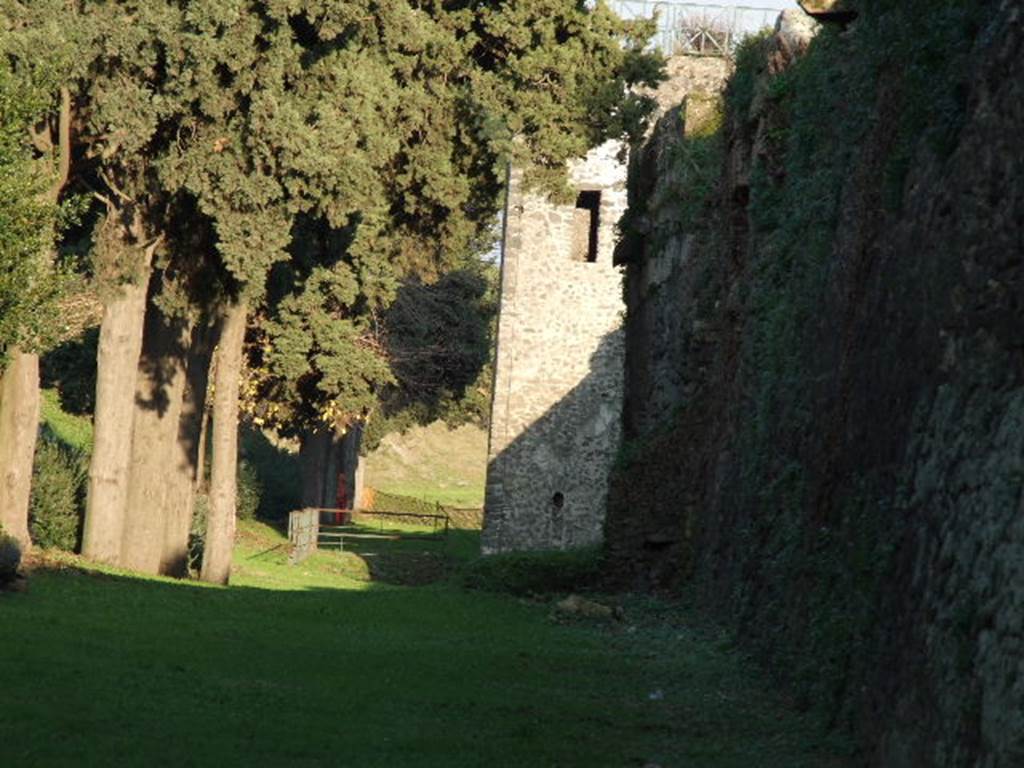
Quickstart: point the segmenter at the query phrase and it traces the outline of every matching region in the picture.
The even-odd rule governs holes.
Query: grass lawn
[[[91,450],[93,435],[93,429],[92,422],[88,417],[65,412],[61,407],[59,393],[54,389],[41,389],[40,414],[40,420],[57,439],[71,447],[81,450]]]
[[[415,427],[402,434],[396,434],[385,437],[380,446],[365,459],[365,481],[368,486],[393,494],[408,496],[455,507],[479,507],[483,505],[487,455],[487,433],[478,427],[468,424],[453,430],[439,421],[424,427]]]
[[[616,622],[554,621],[549,602],[464,590],[449,579],[414,588],[375,581],[373,554],[320,552],[299,566],[288,566],[281,537],[265,526],[248,522],[241,531],[232,588],[219,588],[85,568],[69,558],[32,572],[27,593],[0,595],[0,763],[6,767],[70,765],[223,766],[646,766],[718,766],[791,768],[841,765],[818,739],[815,723],[786,709],[760,676],[714,630],[702,629],[682,607],[639,598],[622,598],[626,619]],[[472,542],[459,539],[443,557],[447,563],[468,556]]]

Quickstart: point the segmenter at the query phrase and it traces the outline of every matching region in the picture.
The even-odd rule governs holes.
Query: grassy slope
[[[35,571],[28,594],[0,595],[0,760],[5,766],[94,765],[627,766],[631,765],[781,767],[839,765],[818,753],[810,736],[812,725],[789,712],[716,634],[698,630],[680,610],[666,604],[626,602],[626,622],[609,625],[554,623],[547,605],[441,585],[413,589],[369,583],[357,556],[321,553],[297,568],[284,565],[281,538],[265,527],[246,524],[236,558],[236,586],[228,589],[68,568]]]
[[[487,451],[487,432],[469,424],[451,431],[443,423],[437,422],[426,427],[417,427],[401,435],[391,435],[385,438],[378,449],[366,459],[365,481],[368,486],[392,493],[411,496],[454,506],[478,507],[483,504]]]
[[[71,414],[64,411],[61,407],[59,395],[55,389],[43,389],[41,393],[40,412],[40,420],[53,434],[57,439],[71,447],[82,450],[91,450],[93,435],[93,429],[91,419],[85,416]]]
[[[365,482],[371,487],[387,492],[460,507],[481,507],[483,503],[487,448],[487,432],[470,424],[453,430],[438,422],[425,427],[416,427],[403,434],[391,435],[384,439],[378,449],[366,459]],[[241,431],[242,455],[258,472],[262,488],[263,514],[274,517],[297,505],[300,493],[297,457],[283,449],[274,447],[259,433],[249,428]],[[90,450],[92,442],[92,423],[88,417],[67,413],[61,407],[56,389],[44,389],[42,393],[40,421],[61,441],[74,448]]]

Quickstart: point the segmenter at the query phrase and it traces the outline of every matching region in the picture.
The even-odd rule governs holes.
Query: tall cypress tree
[[[57,304],[62,286],[54,252],[54,233],[61,195],[68,178],[71,161],[72,96],[63,77],[69,69],[69,50],[58,30],[51,28],[24,33],[15,14],[8,15],[4,4],[0,30],[0,525],[29,547],[28,508],[39,412],[39,352],[51,344],[60,333],[61,322]]]
[[[203,0],[85,0],[76,6],[44,0],[27,12],[39,29],[54,23],[79,30],[78,104],[81,114],[79,178],[103,203],[94,238],[95,272],[105,286],[106,304],[99,351],[95,443],[85,535],[86,555],[166,570],[183,528],[169,521],[169,503],[143,504],[144,498],[178,499],[178,492],[156,487],[154,462],[136,461],[146,440],[176,424],[180,447],[197,442],[182,397],[198,395],[190,379],[204,357],[193,348],[211,343],[208,316],[218,317],[211,500],[203,578],[223,583],[228,575],[234,516],[237,398],[245,326],[253,310],[267,317],[267,276],[279,261],[292,266],[295,303],[316,300],[325,319],[318,333],[334,347],[315,367],[331,381],[340,419],[363,406],[338,394],[359,392],[345,380],[387,381],[388,365],[365,332],[392,302],[403,278],[440,275],[492,226],[506,162],[511,158],[535,169],[531,177],[552,191],[562,190],[564,162],[605,138],[623,134],[638,123],[645,106],[626,86],[655,78],[658,63],[640,51],[641,32],[618,21],[600,3],[594,11],[575,1],[509,2],[382,0],[371,5],[333,0]],[[318,351],[299,344],[283,353],[310,359]],[[304,229],[321,234],[315,248],[294,235]],[[163,530],[160,558],[143,548]],[[197,285],[215,289],[199,301]],[[161,419],[138,415],[148,405]],[[280,337],[301,333],[301,322]]]
[[[398,402],[424,404],[439,395],[423,385],[414,396],[410,345],[386,330],[382,315],[400,281],[412,278],[399,316],[408,319],[416,298],[430,299],[429,292],[415,289],[416,282],[428,283],[480,249],[493,222],[506,161],[510,159],[528,165],[532,182],[556,194],[563,192],[565,160],[606,139],[637,131],[649,106],[644,99],[629,94],[627,85],[656,79],[659,61],[640,52],[649,27],[624,25],[601,6],[591,13],[575,2],[424,4],[411,10],[402,2],[383,9],[377,21],[380,38],[402,41],[378,52],[400,90],[397,125],[389,130],[400,143],[394,162],[383,170],[382,189],[390,200],[386,225],[375,235],[373,260],[386,271],[388,292],[365,299],[356,270],[368,262],[353,258],[351,229],[306,228],[294,244],[296,258],[278,275],[291,283],[291,293],[268,306],[252,345],[256,366],[253,388],[259,420],[302,438],[302,456],[316,468],[328,467],[332,436],[379,408],[382,395],[392,407]],[[312,474],[305,503],[334,505],[334,497]],[[420,304],[425,321],[430,304]],[[444,322],[436,313],[429,322]],[[398,343],[383,344],[385,335]]]

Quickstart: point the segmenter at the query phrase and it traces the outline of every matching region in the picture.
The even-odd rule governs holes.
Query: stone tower
[[[626,165],[619,160],[621,144],[609,141],[569,167],[569,179],[577,194],[575,203],[561,205],[523,189],[521,172],[510,173],[502,253],[500,306],[482,546],[484,552],[565,548],[601,542],[609,474],[619,446],[624,357],[622,276],[613,259],[617,223],[626,207]]]

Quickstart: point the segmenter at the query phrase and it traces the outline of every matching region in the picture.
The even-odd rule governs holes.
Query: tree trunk
[[[207,465],[209,457],[209,439],[212,403],[205,403],[201,416],[195,484],[195,492],[200,493],[208,493],[207,480],[208,470]],[[215,377],[215,357],[211,356],[210,367],[208,378]]]
[[[226,585],[229,579],[236,520],[237,461],[238,435],[238,398],[247,307],[243,299],[227,308],[217,352],[214,386],[211,480],[208,515],[201,573],[202,580]]]
[[[10,349],[10,360],[6,369],[0,374],[0,525],[27,550],[31,545],[28,524],[28,517],[35,450],[39,426],[40,393],[39,388],[39,359],[37,354],[24,352],[18,346]],[[56,143],[57,174],[48,190],[41,195],[42,202],[56,206],[70,173],[71,159],[71,126],[73,115],[71,95],[68,87],[61,87]]]
[[[208,377],[216,330],[205,319],[194,332],[187,360],[185,390],[181,409],[177,438],[173,444],[171,461],[175,469],[169,479],[169,486],[165,497],[164,532],[160,572],[166,575],[187,576],[189,538],[194,510],[194,499],[203,468],[203,457]]]
[[[313,507],[354,509],[358,507],[362,489],[362,475],[359,452],[362,435],[362,424],[349,425],[343,435],[325,427],[319,431],[304,433],[300,445],[300,459],[303,491],[302,502],[304,507]]]
[[[39,425],[39,356],[13,348],[7,367],[0,376],[0,524],[8,534],[14,536],[25,550],[30,547],[28,516],[34,454]]]
[[[321,506],[328,508],[340,508],[338,494],[339,490],[340,452],[340,442],[337,436],[333,431],[329,431],[326,438],[327,446],[321,477],[322,501]]]
[[[363,476],[360,458],[360,449],[363,429],[361,424],[356,423],[349,425],[344,435],[338,440],[338,456],[337,505],[352,509],[358,509],[362,490],[362,482]]]
[[[186,357],[191,331],[189,324],[183,320],[167,319],[157,307],[150,305],[144,324],[143,349],[136,382],[128,487],[120,561],[124,567],[155,574],[160,572],[163,557],[168,495],[179,480],[178,475],[189,470],[178,461],[177,445],[186,374]]]
[[[85,557],[115,564],[120,558],[128,487],[136,380],[141,349],[150,269],[156,242],[139,251],[135,280],[122,284],[105,306],[98,347],[94,442],[89,471],[89,482],[82,550]]]
[[[304,507],[333,507],[334,501],[326,496],[325,480],[329,467],[334,438],[332,432],[325,427],[315,432],[309,430],[303,434],[300,444],[299,456],[302,479],[302,503]]]

